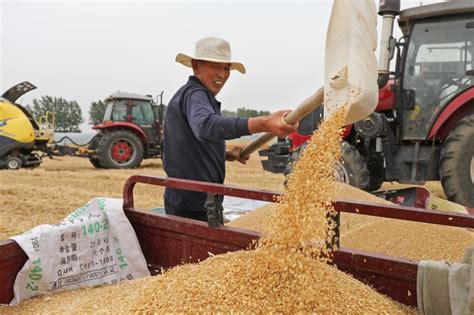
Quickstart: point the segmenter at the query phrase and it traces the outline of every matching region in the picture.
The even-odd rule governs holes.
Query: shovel
[[[306,99],[284,119],[287,124],[294,124],[324,103],[324,114],[326,119],[342,106],[346,107],[345,125],[351,124],[366,117],[372,113],[377,105],[378,95],[377,77],[378,73],[377,62],[374,52],[377,46],[376,17],[376,10],[375,3],[371,0],[359,0],[355,1],[341,0],[334,0],[330,21],[327,33],[325,56],[325,86]],[[261,146],[274,138],[273,133],[265,133],[243,149],[240,154],[242,158],[247,157]]]
[[[344,125],[348,125],[367,117],[375,110],[378,100],[378,87],[377,83],[378,71],[377,61],[374,53],[377,46],[377,36],[376,27],[377,19],[375,3],[371,0],[358,0],[354,1],[336,0],[333,4],[330,21],[327,34],[325,56],[325,79],[324,114],[325,120],[339,108],[344,107],[346,112]]]
[[[301,119],[306,116],[313,111],[323,103],[324,90],[323,86],[311,96],[306,99],[295,109],[285,117],[285,122],[292,125],[297,123]],[[250,156],[250,154],[254,152],[260,147],[271,140],[275,137],[272,133],[268,132],[262,135],[257,139],[244,148],[240,153],[240,157],[245,157]]]

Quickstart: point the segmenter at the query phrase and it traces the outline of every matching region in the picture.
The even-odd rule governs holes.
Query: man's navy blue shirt
[[[169,103],[164,124],[164,148],[163,159],[165,173],[170,177],[197,180],[215,183],[224,183],[225,169],[226,151],[225,140],[236,138],[249,134],[248,127],[248,118],[235,118],[220,116],[221,104],[196,76],[190,76],[188,82],[178,90]],[[176,209],[182,211],[204,211],[204,205],[207,194],[176,189],[166,188],[164,197],[168,203]]]

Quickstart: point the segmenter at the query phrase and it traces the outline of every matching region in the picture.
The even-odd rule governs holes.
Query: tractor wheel
[[[335,174],[336,180],[353,186],[363,190],[367,190],[369,185],[369,172],[366,163],[356,148],[344,140],[341,145],[342,153],[341,161],[338,162],[335,169]],[[287,166],[285,170],[285,175],[288,175],[293,170],[294,164],[299,161],[301,152],[299,150],[291,153]],[[287,181],[285,177],[285,186]]]
[[[95,157],[91,157],[90,159],[89,157],[89,160],[94,167],[97,168],[102,168],[104,167],[100,164],[100,160],[99,159]]]
[[[373,154],[368,157],[367,166],[369,171],[370,177],[368,188],[370,192],[378,190],[382,185],[385,180],[385,176],[384,161],[382,156]]]
[[[363,190],[367,190],[369,186],[369,182],[370,178],[368,169],[365,161],[356,148],[345,141],[343,141],[341,146],[342,152],[342,158],[340,162],[336,167],[335,174],[338,181],[342,182]]]
[[[7,169],[14,170],[20,169],[21,168],[23,163],[22,162],[21,158],[20,158],[16,156],[11,156],[6,159],[6,163]]]
[[[123,130],[119,130],[117,131],[112,131],[104,133],[100,138],[98,143],[97,150],[96,150],[99,163],[103,168],[111,168],[115,169],[128,168],[137,168],[142,162],[144,153],[142,144],[139,138],[131,132]]]
[[[473,208],[474,206],[474,114],[470,114],[459,121],[457,125],[449,134],[444,143],[440,157],[440,171],[441,183],[448,199],[457,203]]]
[[[100,138],[102,134],[96,134],[90,142],[89,147],[92,150],[97,150],[98,144],[100,140]],[[90,163],[96,168],[104,168],[100,162],[99,158],[96,156],[94,156],[89,158]]]

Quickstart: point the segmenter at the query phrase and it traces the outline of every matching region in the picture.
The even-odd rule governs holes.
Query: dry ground
[[[70,213],[94,197],[107,197],[122,198],[122,191],[123,185],[127,178],[136,174],[141,174],[157,176],[166,176],[160,159],[145,160],[140,168],[123,170],[96,169],[90,163],[88,159],[75,157],[56,157],[52,160],[45,158],[43,164],[34,169],[8,170],[0,170],[0,240],[23,232],[40,224],[51,224],[59,222]],[[281,190],[283,186],[283,175],[270,173],[263,170],[260,163],[261,158],[255,153],[245,166],[237,162],[228,163],[226,183],[252,188],[258,188],[274,190]],[[139,184],[135,189],[135,198],[136,206],[142,208],[163,207],[163,188],[159,187]],[[239,145],[243,143],[233,142]]]

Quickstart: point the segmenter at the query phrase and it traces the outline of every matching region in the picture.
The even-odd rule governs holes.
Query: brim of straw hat
[[[197,60],[201,60],[219,63],[230,63],[231,65],[230,70],[236,70],[243,74],[247,73],[246,72],[245,66],[241,63],[239,62],[223,60],[219,59],[207,58],[197,58],[181,53],[180,53],[176,56],[175,61],[187,67],[193,68],[191,62],[193,59]]]

